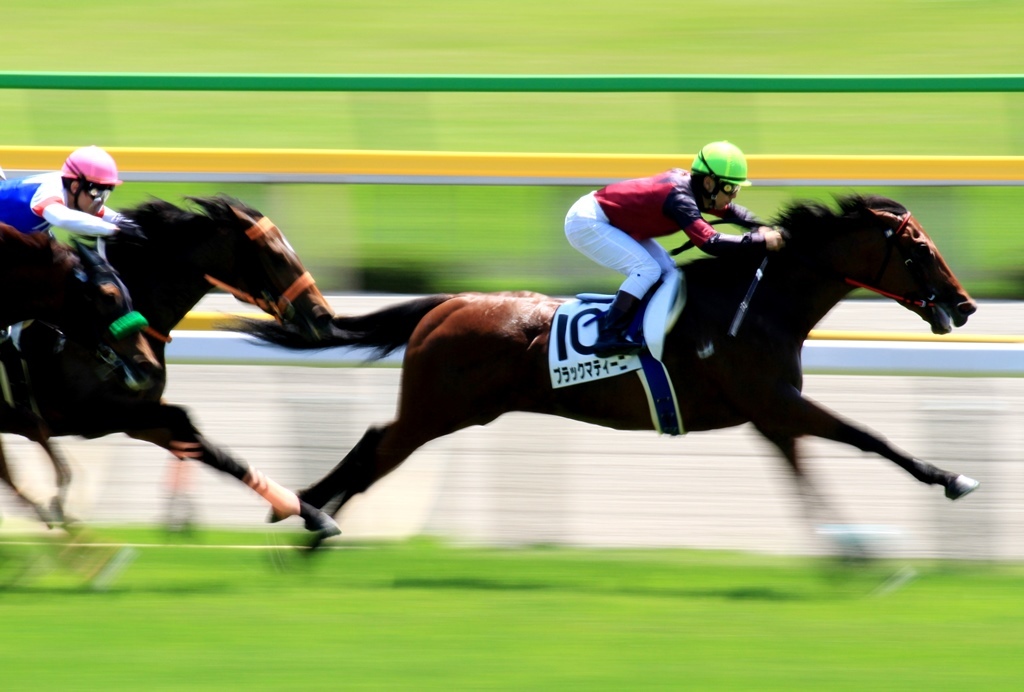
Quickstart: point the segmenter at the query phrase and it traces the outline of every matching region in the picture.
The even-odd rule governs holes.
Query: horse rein
[[[931,292],[928,298],[916,300],[904,295],[898,295],[877,287],[888,266],[894,246],[898,251],[903,259],[904,265],[918,283],[923,287],[927,285],[920,276],[914,261],[896,241],[912,218],[910,211],[895,217],[899,223],[895,231],[891,228],[887,228],[883,231],[886,241],[886,253],[881,266],[870,284],[847,277],[843,278],[844,282],[850,285],[868,290],[903,304],[921,307],[935,307],[935,293]]]

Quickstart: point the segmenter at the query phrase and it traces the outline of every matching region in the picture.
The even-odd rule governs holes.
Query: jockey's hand
[[[140,244],[146,241],[147,237],[136,223],[128,219],[123,219],[118,222],[118,231],[112,238],[117,241]]]
[[[759,230],[765,240],[768,251],[777,251],[781,249],[785,246],[785,238],[782,232],[777,229],[765,226],[761,226]]]

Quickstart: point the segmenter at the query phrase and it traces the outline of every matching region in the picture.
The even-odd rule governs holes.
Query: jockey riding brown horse
[[[682,267],[687,291],[686,308],[666,339],[663,360],[679,398],[682,428],[693,433],[750,423],[779,449],[799,481],[804,481],[796,439],[816,435],[891,459],[922,483],[940,485],[952,500],[971,492],[978,482],[904,454],[876,435],[849,423],[802,395],[801,347],[813,326],[855,287],[867,288],[891,298],[922,317],[938,335],[963,325],[977,308],[918,221],[902,205],[885,198],[852,196],[841,199],[838,213],[820,204],[794,204],[777,221],[789,233],[785,249],[771,255],[739,329],[733,333],[739,306],[746,299],[762,258],[705,258]],[[536,294],[497,294],[432,295],[362,316],[334,318],[335,334],[312,346],[281,326],[249,322],[243,330],[267,341],[291,348],[317,348],[325,345],[375,347],[381,355],[406,346],[396,420],[382,427],[371,427],[339,465],[299,496],[314,506],[335,514],[352,496],[368,488],[428,441],[473,425],[485,425],[508,411],[550,414],[619,429],[638,430],[654,428],[644,389],[638,378],[621,376],[554,389],[547,365],[553,314],[563,301]]]

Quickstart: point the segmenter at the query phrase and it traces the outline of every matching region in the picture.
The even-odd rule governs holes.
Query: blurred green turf
[[[656,0],[638,8],[607,0],[495,3],[480,0],[243,2],[232,0],[78,3],[51,0],[5,7],[0,63],[7,70],[323,73],[432,73],[591,74],[595,73],[810,74],[1019,73],[1024,60],[1019,28],[1024,22],[1024,4],[1011,0],[872,0],[850,3],[739,0],[714,10],[701,2]],[[0,90],[0,143],[16,145],[266,147],[681,154],[680,166],[706,141],[728,137],[750,153],[1024,155],[1024,94],[517,94],[335,93],[321,94]],[[529,289],[559,293],[615,287],[619,280],[569,249],[561,232],[564,212],[583,189],[326,185],[135,185],[120,189],[111,204],[124,206],[150,193],[174,199],[183,194],[229,188],[279,222],[325,288],[391,290]],[[976,296],[1024,297],[1017,219],[1024,215],[1024,194],[1015,188],[887,190],[921,217],[966,285]],[[793,196],[826,195],[841,190],[746,190],[740,200],[766,217]]]
[[[136,560],[107,592],[91,592],[74,573],[59,565],[0,589],[0,658],[4,690],[237,689],[406,689],[410,690],[527,689],[637,690],[642,689],[743,689],[772,690],[959,689],[1018,690],[1024,680],[1018,657],[1024,641],[1024,573],[1019,566],[916,564],[917,577],[891,593],[871,595],[903,562],[843,567],[829,561],[690,551],[537,549],[493,550],[445,547],[428,541],[338,549],[306,559],[288,550],[213,548],[213,544],[260,544],[253,534],[200,534],[197,546],[139,547]],[[161,545],[169,540],[153,532],[98,531],[92,539]],[[0,571],[47,549],[0,542]]]

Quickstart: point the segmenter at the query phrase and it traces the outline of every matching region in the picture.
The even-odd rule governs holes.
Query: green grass
[[[0,589],[0,656],[4,689],[608,689],[850,689],[1019,689],[1024,679],[1017,656],[1024,643],[1024,568],[916,563],[917,578],[890,594],[871,594],[900,563],[844,568],[827,561],[688,551],[535,549],[495,550],[445,547],[428,541],[348,547],[306,559],[280,546],[272,551],[210,548],[215,543],[260,544],[266,535],[201,535],[201,547],[140,547],[136,561],[107,592],[91,592],[74,573],[62,569]],[[168,539],[154,533],[106,530],[95,537],[159,545]],[[0,557],[9,567],[43,548],[0,544]]]
[[[513,3],[455,0],[431,2],[298,0],[289,3],[230,0],[76,3],[69,0],[46,0],[5,8],[0,60],[4,70],[331,73],[431,73],[590,74],[596,73],[805,74],[1019,73],[1024,62],[1024,46],[1019,39],[1024,4],[1011,0],[868,0],[856,3],[738,0],[715,10],[695,0],[656,0],[640,10],[612,0],[524,0]],[[728,138],[754,154],[1024,155],[1024,94],[623,94],[253,93],[0,90],[0,143],[14,145],[322,148],[623,153],[680,153],[680,166],[706,141]],[[526,289],[557,293],[615,288],[619,280],[569,248],[563,237],[561,220],[580,188],[257,185],[155,185],[135,183],[124,186],[110,202],[116,209],[153,194],[175,200],[183,194],[229,189],[277,220],[324,287],[335,290],[428,291]],[[1018,188],[956,189],[886,189],[887,194],[912,206],[971,292],[980,297],[1024,297],[1019,220],[1024,214],[1024,194]],[[839,189],[745,191],[740,201],[767,218],[794,196],[827,196]]]

